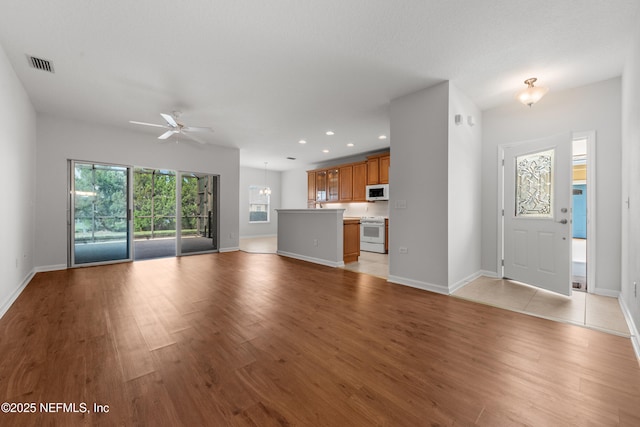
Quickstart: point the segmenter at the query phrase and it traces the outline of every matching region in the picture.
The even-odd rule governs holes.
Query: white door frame
[[[572,140],[586,138],[587,140],[587,181],[588,185],[587,208],[587,292],[594,293],[595,289],[596,265],[596,174],[596,131],[572,132]],[[498,154],[497,209],[497,246],[496,271],[499,278],[504,277],[504,270],[503,266],[504,254],[504,153],[505,147],[512,147],[530,141],[522,141],[515,143],[505,143],[498,146]]]

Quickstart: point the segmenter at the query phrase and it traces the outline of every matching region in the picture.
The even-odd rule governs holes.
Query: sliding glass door
[[[70,266],[86,265],[131,260],[131,224],[129,186],[131,169],[126,166],[70,161],[70,236]]]
[[[218,177],[214,175],[183,172],[179,181],[180,187],[179,195],[181,216],[179,237],[179,250],[181,255],[217,251],[217,189]]]

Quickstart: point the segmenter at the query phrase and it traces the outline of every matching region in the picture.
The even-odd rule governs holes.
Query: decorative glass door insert
[[[515,217],[540,218],[553,218],[553,175],[554,149],[544,151],[520,156],[516,157],[516,196]]]

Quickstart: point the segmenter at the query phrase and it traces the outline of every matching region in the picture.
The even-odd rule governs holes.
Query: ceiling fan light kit
[[[181,113],[178,111],[173,111],[172,114],[160,113],[161,117],[165,120],[166,124],[158,124],[135,121],[129,121],[130,123],[139,125],[164,128],[166,131],[157,138],[161,140],[165,140],[169,138],[173,135],[177,135],[179,134],[200,144],[204,145],[207,143],[201,140],[191,133],[194,132],[206,132],[213,133],[212,129],[208,127],[203,127],[187,126],[182,122],[179,119]]]

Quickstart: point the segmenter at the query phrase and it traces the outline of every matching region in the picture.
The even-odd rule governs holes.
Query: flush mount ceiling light
[[[535,87],[534,84],[537,80],[537,78],[530,78],[524,81],[527,86],[528,87],[520,91],[516,95],[516,99],[525,105],[527,105],[530,107],[537,102],[548,92],[548,88],[542,87]]]

